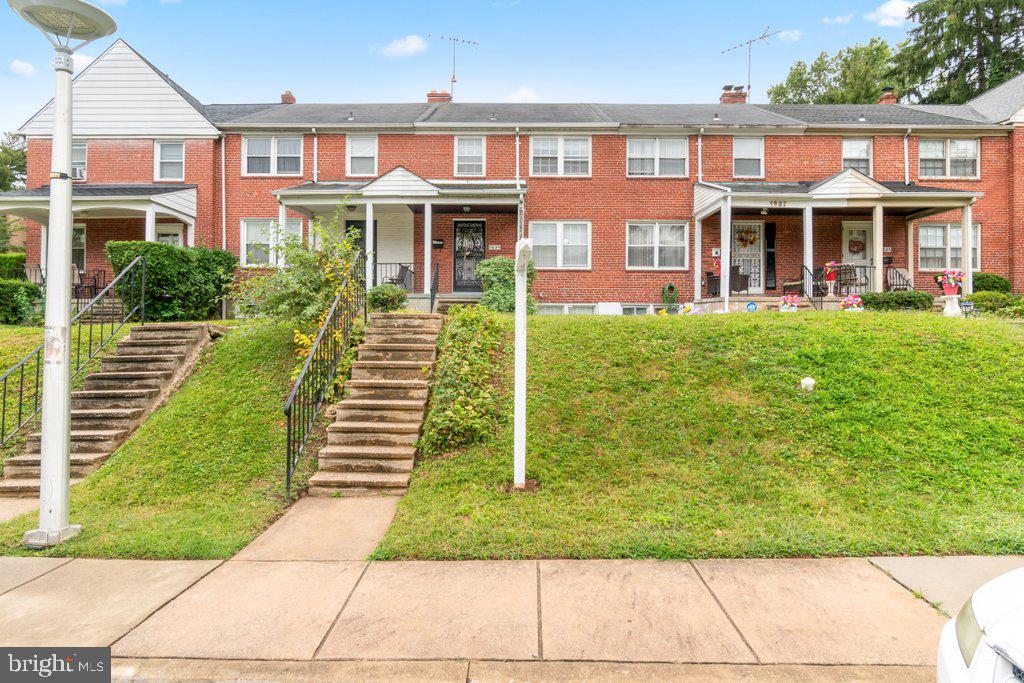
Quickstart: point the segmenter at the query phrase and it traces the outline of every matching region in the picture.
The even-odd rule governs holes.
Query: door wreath
[[[757,232],[749,228],[740,230],[736,234],[736,241],[739,246],[743,248],[754,246],[758,240]]]

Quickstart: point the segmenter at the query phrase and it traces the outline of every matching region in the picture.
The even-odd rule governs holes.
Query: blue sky
[[[782,79],[795,59],[811,60],[822,50],[832,51],[877,35],[894,42],[905,37],[908,0],[733,0],[729,2],[653,1],[506,0],[379,2],[195,0],[107,0],[99,2],[119,22],[118,34],[203,102],[276,102],[282,90],[291,90],[302,102],[378,102],[423,101],[427,90],[449,86],[451,50],[438,36],[456,35],[479,41],[479,47],[460,47],[456,101],[715,102],[723,83],[745,83],[747,58],[745,49],[722,55],[721,50],[761,33],[767,26],[785,33],[754,49],[753,101],[764,101],[766,88]],[[43,37],[0,3],[0,130],[15,130],[52,96],[53,78],[49,64],[52,53]],[[87,45],[82,63],[100,54],[113,40]]]

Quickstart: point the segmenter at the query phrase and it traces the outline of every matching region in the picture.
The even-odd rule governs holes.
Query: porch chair
[[[862,273],[860,269],[856,266],[851,264],[840,264],[837,269],[836,288],[837,293],[841,295],[846,295],[866,291],[870,283],[866,272]]]
[[[410,267],[404,264],[400,264],[397,275],[387,278],[386,283],[401,287],[407,291],[412,291],[413,285],[413,272]]]
[[[823,280],[824,266],[815,267],[812,273],[812,286],[813,292],[811,296],[817,297],[824,296],[825,292],[825,287],[822,282]],[[800,295],[804,293],[804,284],[802,276],[801,278],[783,282],[782,288],[783,290],[783,295],[795,294]]]
[[[910,275],[908,269],[891,267],[886,270],[886,289],[889,291],[912,291],[913,287],[910,281]]]
[[[749,284],[750,276],[746,274],[741,274],[739,265],[734,265],[730,267],[730,293],[737,293],[749,291]]]

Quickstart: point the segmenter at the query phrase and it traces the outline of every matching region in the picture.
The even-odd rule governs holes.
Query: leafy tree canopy
[[[841,50],[834,55],[823,52],[809,65],[802,61],[795,62],[785,81],[770,88],[768,93],[771,103],[859,104],[875,102],[885,86],[893,85],[890,75],[893,68],[893,51],[887,42],[880,38],[873,38],[866,44],[854,45]]]

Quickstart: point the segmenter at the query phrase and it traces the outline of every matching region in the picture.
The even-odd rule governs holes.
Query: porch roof
[[[196,184],[162,183],[158,184],[77,184],[73,186],[72,209],[77,218],[110,218],[143,215],[150,209],[159,214],[167,215],[190,225],[194,225],[196,214]],[[44,223],[49,219],[50,185],[40,187],[16,190],[0,193],[0,214],[6,214]]]

